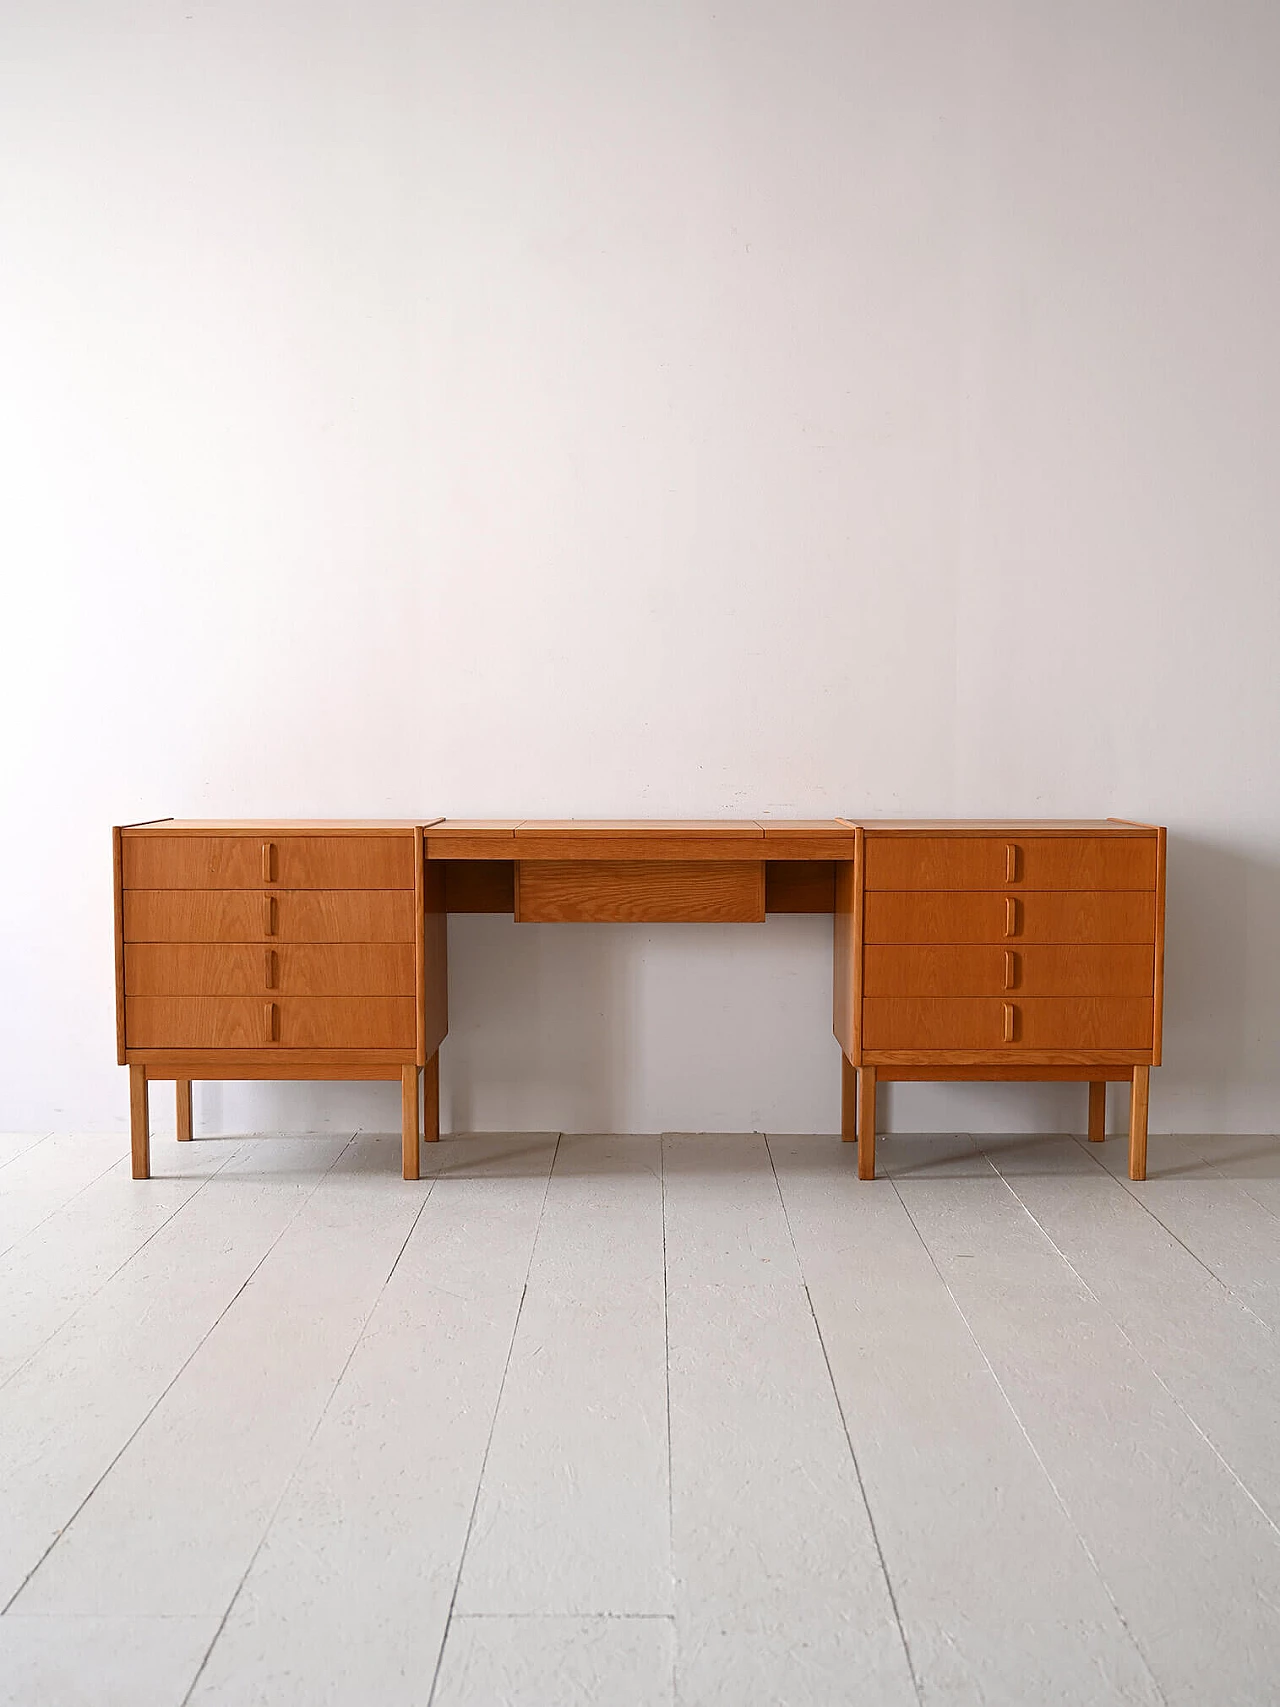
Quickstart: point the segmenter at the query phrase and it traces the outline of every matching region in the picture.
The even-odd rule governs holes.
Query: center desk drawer
[[[521,860],[516,863],[515,918],[520,922],[763,922],[765,915],[764,861],[539,861]]]
[[[1142,1050],[1153,1046],[1153,998],[1030,998],[1026,999],[867,997],[863,1005],[863,1045],[869,1050],[1005,1049],[1020,1045],[1029,1049]]]
[[[1016,895],[917,891],[868,893],[865,898],[864,940],[868,944],[950,944],[1014,942],[1076,944],[1153,944],[1155,936],[1155,892],[1031,893]]]
[[[413,892],[409,891],[310,891],[162,890],[126,889],[122,895],[125,942],[336,942],[364,943],[413,942],[415,928]]]
[[[192,996],[125,996],[126,1046],[132,1049],[187,1049],[219,1048],[257,1050],[263,1048],[414,1048],[416,1033],[416,1004],[412,998],[374,997],[283,997],[277,1000],[248,997]]]
[[[173,836],[151,834],[123,838],[123,885],[125,889],[255,889],[270,885],[296,889],[413,890],[415,885],[413,836],[297,836],[253,835]]]
[[[415,956],[413,944],[282,944],[277,947],[254,944],[160,943],[129,943],[125,950],[125,988],[128,996],[201,995],[400,996],[415,996]]]
[[[1146,945],[1034,945],[1030,947],[878,945],[869,945],[864,949],[863,988],[866,996],[981,996],[1015,992],[1028,996],[1149,996],[1154,986],[1154,948]]]
[[[1103,891],[1155,889],[1157,849],[1155,836],[1026,836],[990,837],[966,836],[879,836],[868,834],[865,852],[866,890],[994,890]]]

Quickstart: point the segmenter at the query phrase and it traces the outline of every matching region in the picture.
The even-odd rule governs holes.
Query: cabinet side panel
[[[420,1039],[421,1065],[425,1065],[436,1052],[448,1032],[447,921],[444,862],[427,859],[421,868],[424,897],[422,929],[420,935],[423,958],[423,979],[420,1000],[423,1018]]]
[[[122,843],[121,828],[113,827],[113,886],[115,961],[116,1033],[118,1064],[126,1065],[124,965],[123,874]]]
[[[837,861],[835,865],[835,896],[833,922],[833,1031],[846,1057],[856,1066],[861,1062],[862,906],[864,856],[863,831],[859,827],[855,832],[853,861]]]

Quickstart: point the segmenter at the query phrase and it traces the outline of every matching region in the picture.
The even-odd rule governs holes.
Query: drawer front
[[[278,1000],[229,996],[126,996],[126,1046],[133,1049],[221,1048],[247,1050],[270,1048],[403,1048],[412,1052],[415,1042],[415,1002],[411,999],[383,997],[283,997]]]
[[[764,861],[526,861],[516,863],[515,916],[519,922],[762,922],[765,915]]]
[[[131,943],[125,951],[125,992],[132,996],[238,995],[363,996],[415,996],[415,956],[412,944],[283,944]]]
[[[265,886],[299,889],[414,890],[414,839],[410,836],[360,837],[225,835],[194,837],[157,834],[123,839],[123,882],[125,889],[259,889]]]
[[[870,892],[865,898],[865,941],[869,944],[1057,943],[1062,944],[1153,944],[1155,932],[1155,893],[1114,892],[1038,893],[1015,895],[944,892]]]
[[[1035,1049],[1150,1049],[1153,1041],[1153,999],[1128,997],[1073,998],[1047,997],[1018,999],[877,997],[864,1000],[863,1038],[866,1049],[1006,1049],[1015,1045]]]
[[[978,837],[958,836],[867,836],[865,854],[867,890],[1002,890],[1093,891],[1154,890],[1156,879],[1156,838],[1143,836]]]
[[[262,892],[234,891],[126,890],[123,896],[125,942],[315,942],[412,943],[414,935],[414,895],[408,891]]]
[[[1152,994],[1154,981],[1154,950],[1145,945],[1038,945],[1026,948],[1003,948],[995,946],[921,946],[881,944],[865,948],[863,989],[866,996],[981,996],[1015,992],[1028,996],[1143,996]]]

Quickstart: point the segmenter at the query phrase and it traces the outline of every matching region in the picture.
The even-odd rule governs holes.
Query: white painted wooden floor
[[[154,1143],[155,1180],[134,1185],[118,1142],[61,1136],[0,1139],[0,1703],[24,1707],[498,1707],[820,1704],[1269,1704],[1280,1700],[1280,1139],[1152,1139],[1150,1181],[1128,1182],[1122,1140],[884,1138],[881,1181],[859,1184],[852,1146],[810,1137],[541,1137],[449,1140],[426,1152],[435,1177],[403,1183],[397,1136]]]

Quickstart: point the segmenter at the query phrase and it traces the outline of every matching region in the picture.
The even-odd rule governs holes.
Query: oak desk
[[[859,1176],[874,1178],[876,1081],[896,1079],[1069,1079],[1090,1083],[1089,1137],[1101,1138],[1108,1079],[1131,1084],[1130,1174],[1145,1177],[1147,1071],[1160,1057],[1165,832],[1115,821],[1066,823],[884,823],[844,821],[438,820],[388,823],[157,823],[115,831],[118,1051],[130,1071],[134,1177],[149,1173],[147,1082],[177,1080],[179,1138],[190,1138],[193,1078],[401,1078],[404,1177],[419,1177],[419,1080],[425,1072],[425,1137],[438,1138],[438,1048],[447,1032],[447,912],[509,912],[517,922],[762,922],[770,910],[834,914],[834,1030],[843,1052],[842,1135],[859,1141]]]

